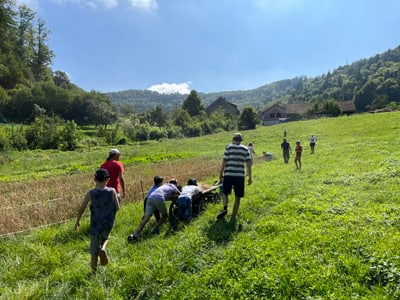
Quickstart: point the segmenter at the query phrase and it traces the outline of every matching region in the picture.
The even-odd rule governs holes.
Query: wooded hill
[[[313,78],[303,76],[277,81],[254,89],[211,93],[203,93],[197,91],[203,103],[207,106],[220,97],[224,97],[228,101],[237,105],[240,110],[249,105],[258,111],[262,111],[274,103],[282,104],[303,102],[320,103],[331,100],[339,101],[354,100],[358,112],[367,111],[386,107],[392,102],[400,103],[400,45],[396,49],[391,49],[367,59],[361,59],[349,65],[341,66],[334,70]],[[117,106],[132,105],[140,112],[146,111],[153,108],[158,104],[163,105],[163,109],[167,112],[182,104],[187,95],[175,94],[164,95],[146,90],[127,90],[125,91],[106,93],[110,98],[112,103]]]
[[[60,70],[52,71],[51,66],[55,54],[48,45],[49,37],[51,32],[48,28],[45,21],[37,17],[36,12],[26,5],[17,6],[14,0],[1,0],[0,5],[0,122],[31,124],[37,117],[52,116],[66,120],[74,121],[80,125],[90,124],[103,125],[111,124],[117,120],[117,116],[113,110],[109,98],[97,91],[87,92],[70,82],[66,73]]]

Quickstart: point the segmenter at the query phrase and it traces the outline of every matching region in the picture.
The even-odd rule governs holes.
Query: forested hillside
[[[246,106],[250,106],[259,111],[263,110],[273,103],[284,103],[306,102],[319,103],[330,100],[341,101],[354,99],[358,112],[387,107],[392,102],[400,103],[400,46],[367,59],[361,59],[351,64],[343,66],[314,78],[308,78],[304,76],[299,76],[292,79],[285,79],[250,90],[242,91],[229,91],[214,93],[203,93],[197,92],[206,106],[220,97],[224,97],[228,101],[236,105],[241,109]],[[118,105],[131,104],[140,111],[152,108],[157,104],[161,103],[167,111],[175,105],[180,105],[186,96],[180,94],[166,95],[161,95],[155,92],[135,90],[129,90],[116,93],[107,93],[113,103]]]
[[[37,117],[52,116],[57,116],[58,120],[72,120],[81,125],[86,124],[106,125],[116,121],[117,115],[113,112],[109,98],[103,94],[95,91],[87,92],[71,83],[66,73],[59,70],[51,70],[52,60],[55,55],[48,45],[51,31],[46,25],[46,21],[36,17],[36,12],[26,5],[16,6],[15,1],[9,0],[1,0],[0,5],[0,122],[19,123],[31,124]]]

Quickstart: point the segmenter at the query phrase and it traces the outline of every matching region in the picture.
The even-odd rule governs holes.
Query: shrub
[[[26,131],[25,138],[26,136],[27,144],[29,149],[44,149],[42,150],[51,149],[58,149],[59,142],[59,138],[58,125],[59,121],[54,117],[49,117],[46,116],[42,117],[36,117],[33,123]]]
[[[149,133],[149,139],[152,140],[160,140],[160,139],[168,137],[167,131],[164,129],[156,127],[151,127]]]
[[[80,137],[80,134],[77,125],[74,121],[67,121],[67,122],[61,131],[60,136],[60,144],[59,146],[60,150],[67,151],[65,150],[71,151],[76,149],[78,145]]]

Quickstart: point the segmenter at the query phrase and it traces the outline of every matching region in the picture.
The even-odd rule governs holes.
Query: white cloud
[[[32,9],[36,10],[39,6],[39,0],[17,0],[16,3],[17,5],[21,5],[25,4],[26,5]]]
[[[157,10],[158,8],[158,4],[156,0],[129,0],[129,1],[133,7],[149,11],[152,10]]]
[[[100,6],[105,8],[108,9],[118,6],[118,0],[91,0],[86,2],[91,2],[92,4],[96,6],[100,5]]]
[[[135,8],[148,11],[150,10],[154,10],[158,9],[158,4],[156,0],[52,0],[61,5],[63,5],[67,3],[78,4],[85,7],[94,8],[92,9],[99,8],[110,9],[115,7],[120,6],[124,3],[129,5]],[[29,0],[18,0],[21,1],[27,1]],[[31,0],[30,1],[35,1]]]
[[[161,94],[171,94],[175,93],[184,94],[190,94],[190,92],[191,82],[186,82],[184,83],[173,83],[171,84],[165,83],[154,85],[148,88],[148,90],[160,93]]]
[[[280,1],[272,0],[254,0],[253,2],[256,7],[261,10],[265,12],[275,13],[280,12],[282,13],[290,11],[295,10],[301,9],[304,5],[305,0],[284,0]]]

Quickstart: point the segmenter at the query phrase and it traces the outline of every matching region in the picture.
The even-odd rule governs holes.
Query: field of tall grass
[[[400,298],[400,151],[400,113],[386,113],[287,123],[244,132],[245,142],[254,142],[257,158],[253,168],[253,184],[246,187],[246,195],[242,200],[237,220],[230,218],[230,214],[223,220],[217,221],[215,217],[223,204],[210,204],[205,212],[188,225],[180,225],[175,232],[165,223],[157,237],[150,234],[153,220],[146,226],[140,243],[128,244],[126,238],[138,224],[142,216],[141,187],[129,196],[119,212],[108,248],[110,264],[100,268],[95,278],[90,276],[88,214],[83,219],[80,233],[73,230],[74,221],[69,214],[62,223],[22,233],[3,236],[0,240],[0,299],[396,299]],[[167,177],[177,177],[182,182],[193,176],[206,183],[211,183],[216,179],[224,145],[230,141],[231,134],[223,133],[199,138],[131,146],[122,149],[127,167],[128,189],[133,191],[138,181],[143,180],[145,190],[151,185],[151,177],[157,174]],[[92,172],[106,156],[104,148],[89,153],[73,153],[74,157],[62,159],[49,157],[43,172],[25,171],[26,175],[15,163],[25,164],[24,158],[13,152],[2,164],[11,178],[14,171],[16,180],[3,179],[0,205],[12,207],[9,212],[18,210],[19,200],[9,201],[12,195],[24,195],[24,204],[36,197],[48,199],[70,195],[71,206],[77,208],[85,191],[93,186]],[[284,164],[280,149],[284,129],[293,148],[296,140],[300,140],[304,148],[302,170],[296,170],[292,156],[288,165]],[[316,154],[310,154],[307,139],[311,133],[317,137]],[[273,161],[266,162],[261,157],[263,151],[273,153]],[[72,165],[77,171],[61,174]],[[1,222],[7,223],[8,215],[2,214]],[[56,170],[53,176],[50,165]],[[233,207],[230,200],[229,214]]]

